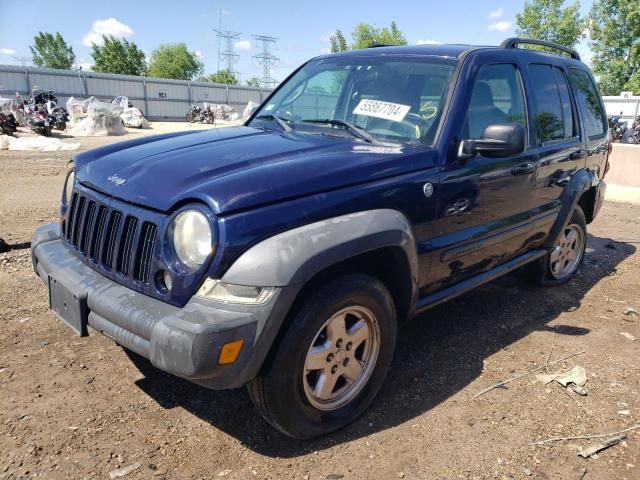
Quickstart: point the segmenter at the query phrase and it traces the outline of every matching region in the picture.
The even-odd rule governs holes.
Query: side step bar
[[[479,286],[494,280],[524,265],[540,258],[547,254],[547,250],[543,249],[538,249],[527,253],[495,268],[452,286],[418,299],[416,306],[416,314],[461,295]]]

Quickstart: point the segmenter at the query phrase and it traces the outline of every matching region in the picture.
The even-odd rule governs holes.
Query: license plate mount
[[[87,308],[87,297],[86,293],[72,291],[61,282],[51,275],[49,277],[49,304],[50,308],[56,316],[80,336],[84,336],[88,335],[87,330],[88,317]]]

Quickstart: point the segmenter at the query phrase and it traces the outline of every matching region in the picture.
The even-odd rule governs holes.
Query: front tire
[[[391,362],[396,342],[396,313],[392,298],[385,286],[375,278],[362,275],[348,275],[334,280],[318,290],[295,312],[290,325],[279,342],[272,358],[265,370],[247,386],[254,404],[269,423],[286,435],[301,439],[308,439],[340,429],[355,420],[371,403],[381,387]]]
[[[534,262],[530,266],[530,276],[533,281],[543,286],[555,286],[565,283],[575,276],[583,263],[586,246],[587,232],[585,215],[578,205],[572,214],[567,226],[564,228],[554,246],[547,255]]]

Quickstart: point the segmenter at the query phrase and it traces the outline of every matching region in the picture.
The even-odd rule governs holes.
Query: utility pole
[[[217,34],[219,44],[218,53],[218,72],[220,69],[220,60],[226,65],[226,69],[231,73],[237,77],[237,73],[235,71],[234,66],[238,61],[239,55],[235,54],[233,48],[234,39],[235,40],[239,39],[240,33],[226,30],[214,29]]]
[[[280,59],[272,54],[271,49],[275,44],[278,39],[274,37],[259,35],[254,35],[256,41],[262,42],[262,52],[253,57],[262,65],[263,70],[263,74],[260,80],[263,87],[273,87],[279,82],[271,77],[271,67]]]

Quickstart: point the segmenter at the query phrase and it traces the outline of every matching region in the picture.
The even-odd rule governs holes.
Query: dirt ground
[[[0,257],[0,478],[110,478],[109,472],[125,467],[136,467],[121,478],[130,479],[454,479],[640,479],[640,429],[627,432],[627,440],[585,460],[577,455],[578,449],[596,441],[572,440],[531,447],[528,443],[549,438],[615,432],[640,424],[640,303],[640,206],[606,202],[597,220],[589,227],[588,252],[581,273],[566,286],[553,289],[534,288],[514,274],[436,308],[401,326],[394,364],[380,396],[360,420],[336,434],[310,442],[292,441],[270,428],[255,411],[245,390],[215,392],[203,389],[152,368],[148,361],[127,352],[104,336],[76,337],[48,311],[46,290],[31,269],[28,242],[36,225],[56,219],[64,169],[70,153],[4,152],[0,153],[0,236],[14,247]],[[494,384],[553,361],[581,351],[580,355],[548,367],[552,370],[580,365],[587,371],[586,396],[577,396],[552,383],[544,386],[531,374],[472,400],[473,395]],[[78,138],[84,149],[124,138]],[[152,132],[129,131],[127,138]]]

